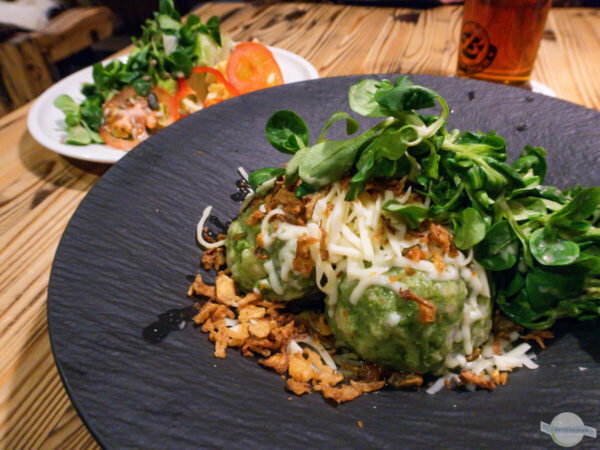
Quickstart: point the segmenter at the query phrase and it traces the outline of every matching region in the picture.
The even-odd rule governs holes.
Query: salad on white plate
[[[238,95],[281,84],[318,78],[317,70],[304,59],[290,52],[253,42],[235,43],[220,31],[218,18],[214,16],[203,23],[198,15],[190,14],[184,21],[175,9],[172,0],[162,0],[153,20],[148,20],[139,39],[134,39],[134,48],[128,56],[112,60],[106,64],[98,63],[72,75],[53,86],[38,98],[29,113],[28,126],[33,137],[43,145],[66,156],[100,162],[115,163],[129,150],[152,134],[189,114]]]

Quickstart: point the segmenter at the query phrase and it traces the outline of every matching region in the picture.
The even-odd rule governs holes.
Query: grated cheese
[[[247,182],[248,182],[249,178],[249,176],[246,170],[241,166],[240,165],[237,169],[238,174]]]
[[[393,199],[405,204],[411,196],[411,187],[397,197],[389,190],[374,196],[365,194],[351,202],[345,200],[346,188],[339,183],[334,183],[327,194],[316,202],[312,216],[303,227],[283,222],[278,224],[278,228],[270,233],[267,226],[273,216],[284,213],[279,208],[272,211],[262,219],[261,232],[265,248],[269,249],[276,239],[284,243],[277,256],[282,263],[281,272],[277,274],[273,265],[265,265],[270,283],[275,290],[290,279],[298,238],[304,234],[314,237],[316,242],[309,245],[310,254],[314,261],[318,288],[329,297],[329,305],[334,306],[337,299],[337,274],[344,271],[349,280],[357,282],[349,301],[357,303],[365,290],[374,285],[383,286],[395,291],[406,289],[406,285],[398,281],[392,281],[385,275],[391,267],[410,267],[415,270],[423,272],[434,281],[446,281],[464,279],[468,286],[469,294],[465,304],[461,326],[451,334],[454,342],[464,342],[464,354],[472,354],[473,344],[470,334],[470,326],[490,313],[476,302],[479,295],[490,297],[486,273],[473,259],[472,251],[466,256],[460,252],[454,257],[444,256],[444,270],[440,273],[432,262],[424,259],[417,262],[402,255],[403,251],[418,244],[426,252],[428,245],[419,242],[419,237],[407,236],[407,225],[381,209],[385,202]],[[326,232],[325,245],[330,260],[322,262],[320,254],[321,233],[320,224]],[[397,325],[398,317],[388,317],[387,324],[391,327]],[[385,226],[385,218],[392,226]]]
[[[467,286],[468,294],[465,300],[461,322],[451,330],[447,338],[450,345],[461,343],[461,352],[446,355],[445,367],[453,371],[470,370],[475,373],[489,372],[497,369],[504,371],[523,366],[533,369],[539,367],[527,353],[531,347],[524,343],[513,348],[510,343],[503,344],[500,356],[492,352],[493,336],[482,346],[481,354],[475,360],[468,362],[465,355],[472,355],[475,345],[470,330],[475,322],[489,317],[488,302],[478,302],[479,296],[490,298],[490,290],[485,270],[474,260],[472,249],[466,254],[459,252],[454,256],[444,255],[444,269],[440,272],[432,262],[424,259],[417,262],[403,255],[404,250],[418,245],[423,251],[428,252],[427,244],[412,235],[407,235],[407,225],[382,209],[384,203],[393,199],[404,204],[412,197],[410,187],[397,198],[390,190],[372,196],[366,194],[351,202],[345,200],[346,188],[339,183],[333,183],[326,194],[315,203],[312,216],[305,225],[295,225],[279,220],[277,228],[269,227],[269,223],[286,214],[280,207],[269,211],[262,220],[260,225],[264,248],[270,250],[276,240],[282,243],[277,255],[281,265],[278,273],[272,260],[267,260],[264,265],[267,276],[259,285],[261,289],[270,288],[281,296],[284,292],[285,284],[291,282],[298,239],[305,234],[315,240],[307,246],[315,265],[317,287],[329,298],[328,303],[332,306],[337,302],[339,274],[345,274],[349,280],[357,282],[349,300],[356,305],[367,288],[374,285],[383,286],[396,292],[407,287],[400,281],[391,279],[385,274],[393,267],[408,267],[424,273],[434,281],[464,280]],[[304,339],[290,342],[287,353],[302,351],[299,342],[313,347],[330,367],[337,369],[331,357],[321,345]],[[445,380],[458,380],[456,373],[451,373],[435,381],[426,391],[431,394],[443,389]],[[204,210],[202,221],[198,224],[199,242],[209,248],[222,245],[222,241],[213,244],[201,241],[201,229],[210,212],[210,207]],[[391,328],[398,325],[401,317],[396,313],[391,313],[385,319],[385,325]],[[327,261],[322,260],[321,246],[323,241],[329,256]],[[327,235],[322,240],[322,229]]]
[[[303,338],[295,340],[298,343],[303,343],[311,347],[317,351],[321,357],[324,363],[337,372],[337,367],[333,359],[326,349],[321,344],[317,342],[310,335]]]
[[[215,248],[223,246],[226,240],[222,240],[212,243],[210,243],[205,240],[203,236],[204,230],[203,232],[204,226],[206,221],[210,215],[213,206],[207,206],[204,210],[200,220],[197,226],[197,241],[206,248]]]

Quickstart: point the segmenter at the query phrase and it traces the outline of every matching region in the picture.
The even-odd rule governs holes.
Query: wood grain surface
[[[79,202],[108,166],[64,158],[40,146],[26,131],[26,118],[30,104],[0,119],[0,448],[89,448],[97,446],[74,410],[61,383],[50,349],[46,319],[47,284],[54,253],[63,230]],[[292,51],[309,60],[323,76],[386,72],[424,73],[442,75],[454,75],[462,8],[450,6],[426,10],[418,10],[293,3],[263,6],[243,3],[207,3],[197,10],[204,18],[214,14],[221,16],[223,30],[239,41],[257,38],[262,42]],[[532,78],[551,87],[560,98],[600,110],[600,13],[599,9],[552,9]]]

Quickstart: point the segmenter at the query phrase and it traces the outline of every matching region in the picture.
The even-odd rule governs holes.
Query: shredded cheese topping
[[[490,375],[496,371],[511,371],[516,368],[525,367],[529,369],[537,369],[539,366],[533,361],[537,355],[528,353],[531,347],[528,343],[522,343],[513,348],[513,342],[519,339],[518,333],[511,337],[511,341],[499,341],[500,348],[498,354],[494,354],[493,347],[495,341],[494,336],[491,336],[483,347],[480,355],[475,359],[468,362],[464,355],[456,354],[447,356],[446,361],[446,366],[451,369],[456,369],[467,370],[477,374],[483,374],[483,378],[487,380],[491,379]],[[450,373],[438,379],[430,385],[426,391],[429,394],[435,394],[441,390],[450,382],[460,382],[456,373]],[[470,383],[465,386],[470,390],[474,390],[476,386]]]
[[[406,249],[417,246],[427,253],[427,244],[408,234],[406,225],[383,210],[383,204],[392,199],[404,204],[411,198],[410,188],[397,197],[390,190],[376,195],[364,194],[352,202],[345,201],[346,189],[339,183],[334,183],[327,194],[316,202],[312,216],[305,225],[300,226],[281,221],[275,230],[269,231],[269,224],[276,216],[286,214],[278,208],[271,211],[262,219],[261,232],[265,249],[270,249],[276,239],[284,243],[278,254],[282,269],[277,273],[273,264],[264,264],[271,287],[276,293],[282,293],[284,284],[289,282],[298,239],[305,234],[314,239],[309,246],[310,254],[315,263],[317,285],[329,298],[330,307],[336,304],[338,293],[338,274],[345,273],[349,280],[358,282],[349,299],[353,304],[357,303],[367,288],[374,285],[382,286],[397,292],[408,288],[401,280],[391,278],[387,274],[392,267],[408,267],[425,273],[434,281],[464,280],[468,287],[469,294],[464,306],[463,319],[460,328],[451,332],[453,342],[464,342],[464,354],[470,354],[474,350],[469,328],[474,322],[489,316],[489,311],[478,303],[478,296],[491,296],[485,271],[473,260],[471,251],[467,256],[459,252],[454,257],[447,254],[443,257],[444,268],[441,272],[432,261],[422,259],[417,262],[403,255]],[[385,322],[390,328],[398,324],[399,318],[391,314]],[[324,262],[320,248],[324,240],[329,259]],[[327,234],[323,241],[321,229]]]
[[[205,223],[209,216],[212,210],[212,206],[207,206],[204,210],[202,214],[201,218],[197,226],[197,234],[196,232],[197,241],[207,249],[220,247],[224,245],[225,241],[224,239],[216,242],[211,243],[205,240],[203,234],[204,236],[204,229]]]
[[[237,169],[238,174],[247,182],[249,180],[249,176],[247,172],[244,168],[243,166],[239,166]]]
[[[475,373],[496,370],[510,370],[517,367],[538,368],[527,353],[531,346],[525,343],[513,348],[511,342],[504,344],[500,354],[492,354],[493,336],[489,339],[476,359],[468,362],[466,356],[473,353],[474,345],[471,327],[476,321],[489,317],[488,302],[478,302],[478,296],[490,298],[490,289],[485,271],[473,258],[472,249],[466,255],[458,251],[452,257],[448,252],[443,256],[443,268],[426,259],[414,260],[404,255],[406,250],[416,246],[428,254],[427,243],[407,231],[407,225],[382,209],[383,205],[393,199],[405,205],[411,198],[410,188],[397,197],[389,190],[376,194],[363,193],[359,198],[351,202],[345,201],[346,189],[341,183],[333,183],[329,191],[316,201],[311,218],[303,225],[295,225],[277,218],[286,216],[286,212],[280,208],[273,209],[264,216],[260,224],[263,246],[267,250],[271,250],[276,239],[283,243],[277,254],[281,266],[278,272],[270,259],[263,264],[268,277],[259,288],[270,287],[276,294],[283,294],[286,283],[292,283],[293,265],[299,238],[306,235],[311,239],[308,244],[309,254],[315,265],[317,287],[329,298],[330,309],[337,301],[339,276],[345,273],[348,279],[357,283],[349,299],[355,305],[367,288],[376,285],[398,292],[408,287],[399,280],[386,274],[393,267],[408,268],[425,273],[434,281],[464,280],[468,289],[461,322],[451,330],[447,338],[449,344],[462,343],[462,351],[446,355],[445,366],[452,371],[469,370]],[[198,241],[207,248],[220,247],[225,242],[208,243],[202,238],[203,225],[212,210],[207,207],[198,226]],[[426,392],[435,393],[457,374],[451,374],[437,380]],[[384,323],[391,328],[400,322],[399,314],[391,313]],[[314,342],[303,342],[317,349],[328,365],[336,367]],[[289,353],[301,350],[297,342],[291,341]],[[268,226],[274,220],[278,221],[276,228]],[[328,255],[327,260],[323,260],[323,254]]]

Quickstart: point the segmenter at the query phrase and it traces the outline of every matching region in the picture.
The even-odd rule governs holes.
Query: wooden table
[[[70,402],[60,380],[50,349],[46,318],[47,286],[52,260],[62,232],[81,199],[109,166],[66,159],[38,145],[27,132],[26,119],[30,104],[0,119],[0,448],[66,448],[95,447],[96,443],[82,423]],[[323,77],[338,75],[395,72],[453,75],[455,71],[457,46],[462,7],[450,6],[426,10],[417,10],[292,3],[264,6],[240,3],[204,4],[198,11],[204,18],[214,14],[221,16],[224,31],[241,41],[257,38],[262,42],[292,51],[311,61]],[[600,9],[556,9],[551,11],[534,72],[533,78],[551,87],[560,98],[600,110]]]

